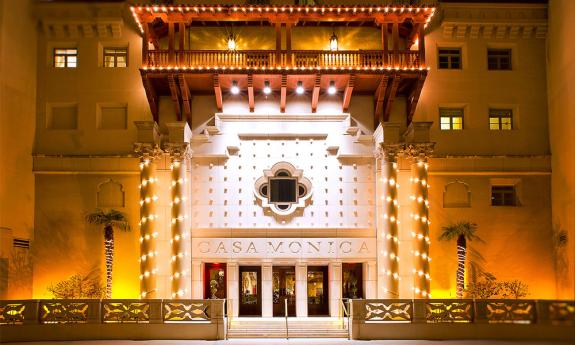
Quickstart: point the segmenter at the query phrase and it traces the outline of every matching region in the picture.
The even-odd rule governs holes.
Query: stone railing
[[[169,326],[159,333],[154,333],[153,338],[161,334],[170,339],[225,339],[224,300],[131,300],[127,299],[119,300],[106,300],[80,299],[78,300],[6,300],[0,301],[0,331],[3,335],[3,341],[52,340],[60,340],[59,332],[52,334],[57,328],[51,327],[42,332],[38,338],[23,330],[28,326],[40,326],[49,324],[55,326],[67,324],[82,324],[80,328],[84,329],[85,333],[79,335],[78,339],[124,339],[128,336],[116,327],[110,328],[110,332],[103,337],[98,334],[104,325],[124,324],[131,327],[130,331],[134,332],[136,339],[147,339],[151,333],[138,331],[139,326],[146,328],[157,328],[163,325],[185,324],[195,326],[182,334],[165,331],[175,326]],[[192,328],[198,336],[188,336]],[[66,327],[70,331],[76,328]]]
[[[553,300],[509,300],[491,299],[485,300],[455,299],[387,299],[375,300],[352,300],[352,337],[356,339],[397,339],[417,337],[418,332],[425,334],[424,338],[436,339],[483,338],[524,339],[575,339],[575,301]],[[409,335],[397,333],[402,328],[410,329]],[[527,325],[534,327],[522,328]]]

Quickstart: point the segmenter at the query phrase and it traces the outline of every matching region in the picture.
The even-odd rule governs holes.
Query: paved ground
[[[188,341],[182,340],[167,340],[163,341],[159,340],[149,341],[129,341],[125,340],[119,341],[77,341],[63,342],[59,341],[51,342],[4,343],[7,345],[11,344],[26,345],[567,345],[571,343],[551,342],[507,341],[489,341],[485,340],[461,341],[455,341],[397,340],[354,341],[331,339],[294,339],[290,340],[280,339],[234,339],[236,340],[220,341],[192,340]]]

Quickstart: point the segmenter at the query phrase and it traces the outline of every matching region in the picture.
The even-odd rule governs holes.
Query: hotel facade
[[[286,300],[290,316],[337,316],[342,298],[456,298],[456,242],[438,242],[443,226],[462,221],[477,223],[480,240],[471,242],[466,281],[475,281],[486,271],[502,281],[520,280],[529,286],[529,299],[574,298],[573,99],[565,91],[573,82],[573,51],[563,52],[568,14],[574,7],[566,1],[490,3],[430,2],[396,3],[324,2],[312,7],[279,1],[263,5],[217,2],[156,4],[116,2],[3,2],[1,24],[2,128],[1,231],[1,299],[52,298],[47,288],[75,274],[105,273],[102,228],[85,223],[85,215],[98,208],[120,210],[128,215],[133,231],[116,231],[112,298],[226,298],[231,316],[283,316]]]

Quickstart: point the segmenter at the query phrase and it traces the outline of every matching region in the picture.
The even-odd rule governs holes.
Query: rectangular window
[[[491,199],[492,206],[517,206],[517,199],[515,186],[492,186]]]
[[[54,67],[59,68],[77,68],[78,51],[76,48],[54,48]]]
[[[104,56],[103,57],[104,67],[115,68],[127,67],[127,61],[128,55],[127,48],[104,48],[103,51]]]
[[[489,109],[489,122],[490,130],[513,130],[512,117],[512,109]]]
[[[439,48],[438,55],[439,69],[461,69],[461,48]]]
[[[297,183],[295,178],[271,178],[270,181],[270,202],[275,203],[289,203],[297,201],[296,190]]]
[[[463,108],[440,108],[440,130],[463,130],[463,115],[464,111]]]
[[[511,49],[488,49],[488,70],[511,70],[511,56],[512,52]]]

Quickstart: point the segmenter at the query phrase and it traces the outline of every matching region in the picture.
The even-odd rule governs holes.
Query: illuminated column
[[[380,234],[378,234],[378,260],[380,283],[380,291],[379,293],[382,298],[399,298],[399,274],[398,229],[399,222],[398,217],[399,210],[398,193],[399,184],[397,182],[398,171],[397,156],[401,151],[403,146],[400,144],[382,144],[381,151],[381,184],[382,188],[381,195],[383,218]]]
[[[427,159],[433,148],[433,144],[423,143],[424,144],[410,144],[408,149],[413,159],[410,179],[412,190],[411,198],[412,202],[412,211],[410,215],[412,219],[413,255],[413,275],[414,273],[413,292],[415,298],[430,298],[430,281],[429,262],[431,259],[429,256],[429,247],[430,243],[429,232],[429,211],[428,190],[429,186],[428,181],[428,166]]]
[[[179,145],[166,148],[170,155],[171,183],[170,187],[171,193],[171,237],[170,241],[171,247],[171,294],[172,298],[184,298],[188,293],[187,285],[188,275],[187,263],[189,262],[188,250],[186,245],[188,236],[186,230],[186,219],[188,218],[186,204],[186,187],[187,183],[186,172],[186,161],[189,155],[188,145]]]
[[[154,159],[156,155],[155,149],[149,146],[145,148],[143,145],[144,150],[141,150],[140,166],[140,261],[140,298],[156,298],[157,270],[156,259],[157,253],[155,241],[158,235],[156,222],[158,217],[156,213],[156,203],[158,198],[155,193],[157,180]]]

